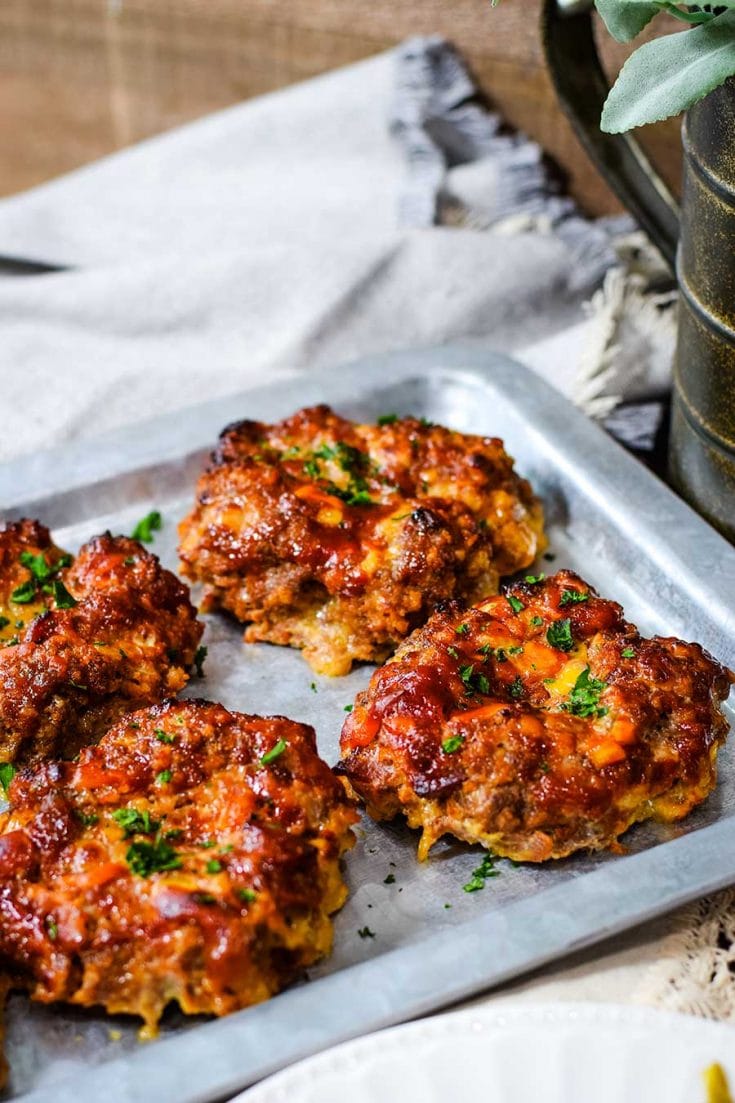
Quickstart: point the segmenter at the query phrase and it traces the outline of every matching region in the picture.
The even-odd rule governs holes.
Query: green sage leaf
[[[602,112],[601,129],[609,133],[617,133],[679,114],[701,99],[735,73],[735,12],[727,11],[705,24],[651,41],[640,48],[628,59],[608,97]]]

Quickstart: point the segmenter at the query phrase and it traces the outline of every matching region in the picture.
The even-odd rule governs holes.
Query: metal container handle
[[[548,68],[562,107],[586,151],[614,192],[656,244],[673,271],[679,233],[679,208],[671,193],[635,140],[628,134],[606,134],[600,130],[599,119],[609,88],[594,39],[591,0],[572,2],[561,0],[544,0],[542,11],[542,39]]]

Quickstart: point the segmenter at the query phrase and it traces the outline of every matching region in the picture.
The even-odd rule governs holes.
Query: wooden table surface
[[[468,59],[485,92],[510,123],[536,138],[567,173],[571,190],[590,214],[618,210],[615,201],[588,161],[557,106],[543,63],[538,31],[539,0],[506,0],[493,11],[488,0],[109,0],[1,0],[0,19],[0,195],[14,193],[146,137],[231,104],[373,54],[413,34],[440,33],[452,39]],[[676,187],[680,172],[679,123],[672,122],[645,129],[644,142],[666,179]],[[606,54],[612,68],[621,60],[620,48],[606,43]]]

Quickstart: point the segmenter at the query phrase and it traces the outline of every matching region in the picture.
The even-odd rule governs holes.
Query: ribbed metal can
[[[690,109],[683,125],[685,160],[680,240],[677,261],[680,301],[670,446],[670,474],[676,487],[691,504],[731,540],[735,541],[735,80],[730,80]]]

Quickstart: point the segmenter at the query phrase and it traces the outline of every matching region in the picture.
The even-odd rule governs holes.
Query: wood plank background
[[[412,34],[442,33],[460,47],[489,98],[502,110],[508,122],[535,137],[567,173],[572,191],[590,214],[618,210],[615,201],[591,167],[558,108],[544,68],[538,31],[539,0],[508,0],[492,11],[488,0],[0,0],[0,195],[14,193],[131,143],[217,109],[378,52]],[[673,121],[643,131],[644,142],[666,179],[676,188],[680,171],[679,124]],[[605,53],[612,70],[621,62],[621,48],[605,43]]]

